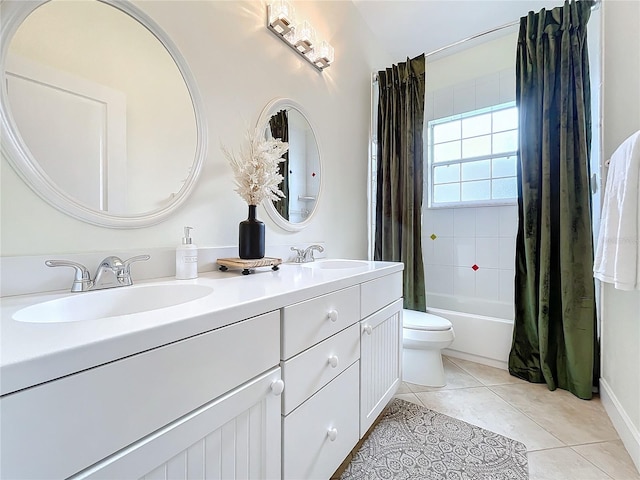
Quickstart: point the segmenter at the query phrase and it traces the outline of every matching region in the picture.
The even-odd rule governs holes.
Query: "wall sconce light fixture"
[[[308,21],[296,21],[294,10],[289,1],[285,0],[276,0],[267,6],[267,27],[290,47],[309,62],[320,71],[329,66],[334,60],[334,49],[328,42],[318,39],[315,31]]]

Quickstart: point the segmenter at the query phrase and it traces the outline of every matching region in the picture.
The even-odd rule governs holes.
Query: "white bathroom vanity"
[[[208,272],[196,280],[148,282],[107,291],[72,294],[66,293],[5,297],[2,303],[0,391],[1,449],[0,478],[176,478],[325,479],[331,476],[396,392],[401,381],[402,303],[402,263],[327,260],[301,265],[282,265],[279,271],[259,270],[245,277],[238,272]],[[73,308],[108,305],[112,295],[118,302],[130,301],[133,305],[83,318]],[[136,306],[136,294],[145,291],[145,305]],[[174,305],[171,290],[180,292]]]

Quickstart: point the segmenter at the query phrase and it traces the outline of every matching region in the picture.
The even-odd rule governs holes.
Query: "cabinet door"
[[[361,321],[361,352],[360,375],[361,388],[360,403],[360,438],[364,435],[384,408],[392,398],[400,386],[402,362],[402,298]]]
[[[172,479],[281,479],[281,469],[280,386],[280,367],[264,374],[218,399],[209,403],[77,475],[72,479],[113,479],[117,478]]]

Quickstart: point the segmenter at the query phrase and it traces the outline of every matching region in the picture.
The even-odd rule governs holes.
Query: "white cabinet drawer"
[[[359,440],[359,423],[358,419],[359,407],[359,364],[356,362],[288,416],[283,418],[283,478],[293,480],[329,479]]]
[[[402,271],[361,284],[361,314],[362,318],[366,317],[394,301],[403,296],[403,288]]]
[[[272,312],[263,315],[44,384],[0,398],[2,429],[1,457],[3,478],[65,478],[87,467],[214,399],[252,378],[279,364],[279,312]]]
[[[299,405],[352,364],[360,357],[360,331],[359,322],[350,327],[318,344],[298,355],[282,363],[283,379],[286,385],[283,401],[283,414],[287,415]]]
[[[338,332],[360,320],[360,303],[359,286],[354,286],[283,308],[282,319],[282,329],[283,333],[281,359],[286,360],[304,350]]]

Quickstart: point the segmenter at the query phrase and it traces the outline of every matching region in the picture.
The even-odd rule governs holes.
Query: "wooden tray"
[[[251,273],[251,269],[262,267],[271,267],[274,271],[279,269],[279,265],[282,263],[282,259],[271,257],[264,257],[260,259],[253,259],[249,260],[237,258],[221,258],[216,260],[220,271],[226,271],[230,269],[242,269],[242,274],[247,275]]]

